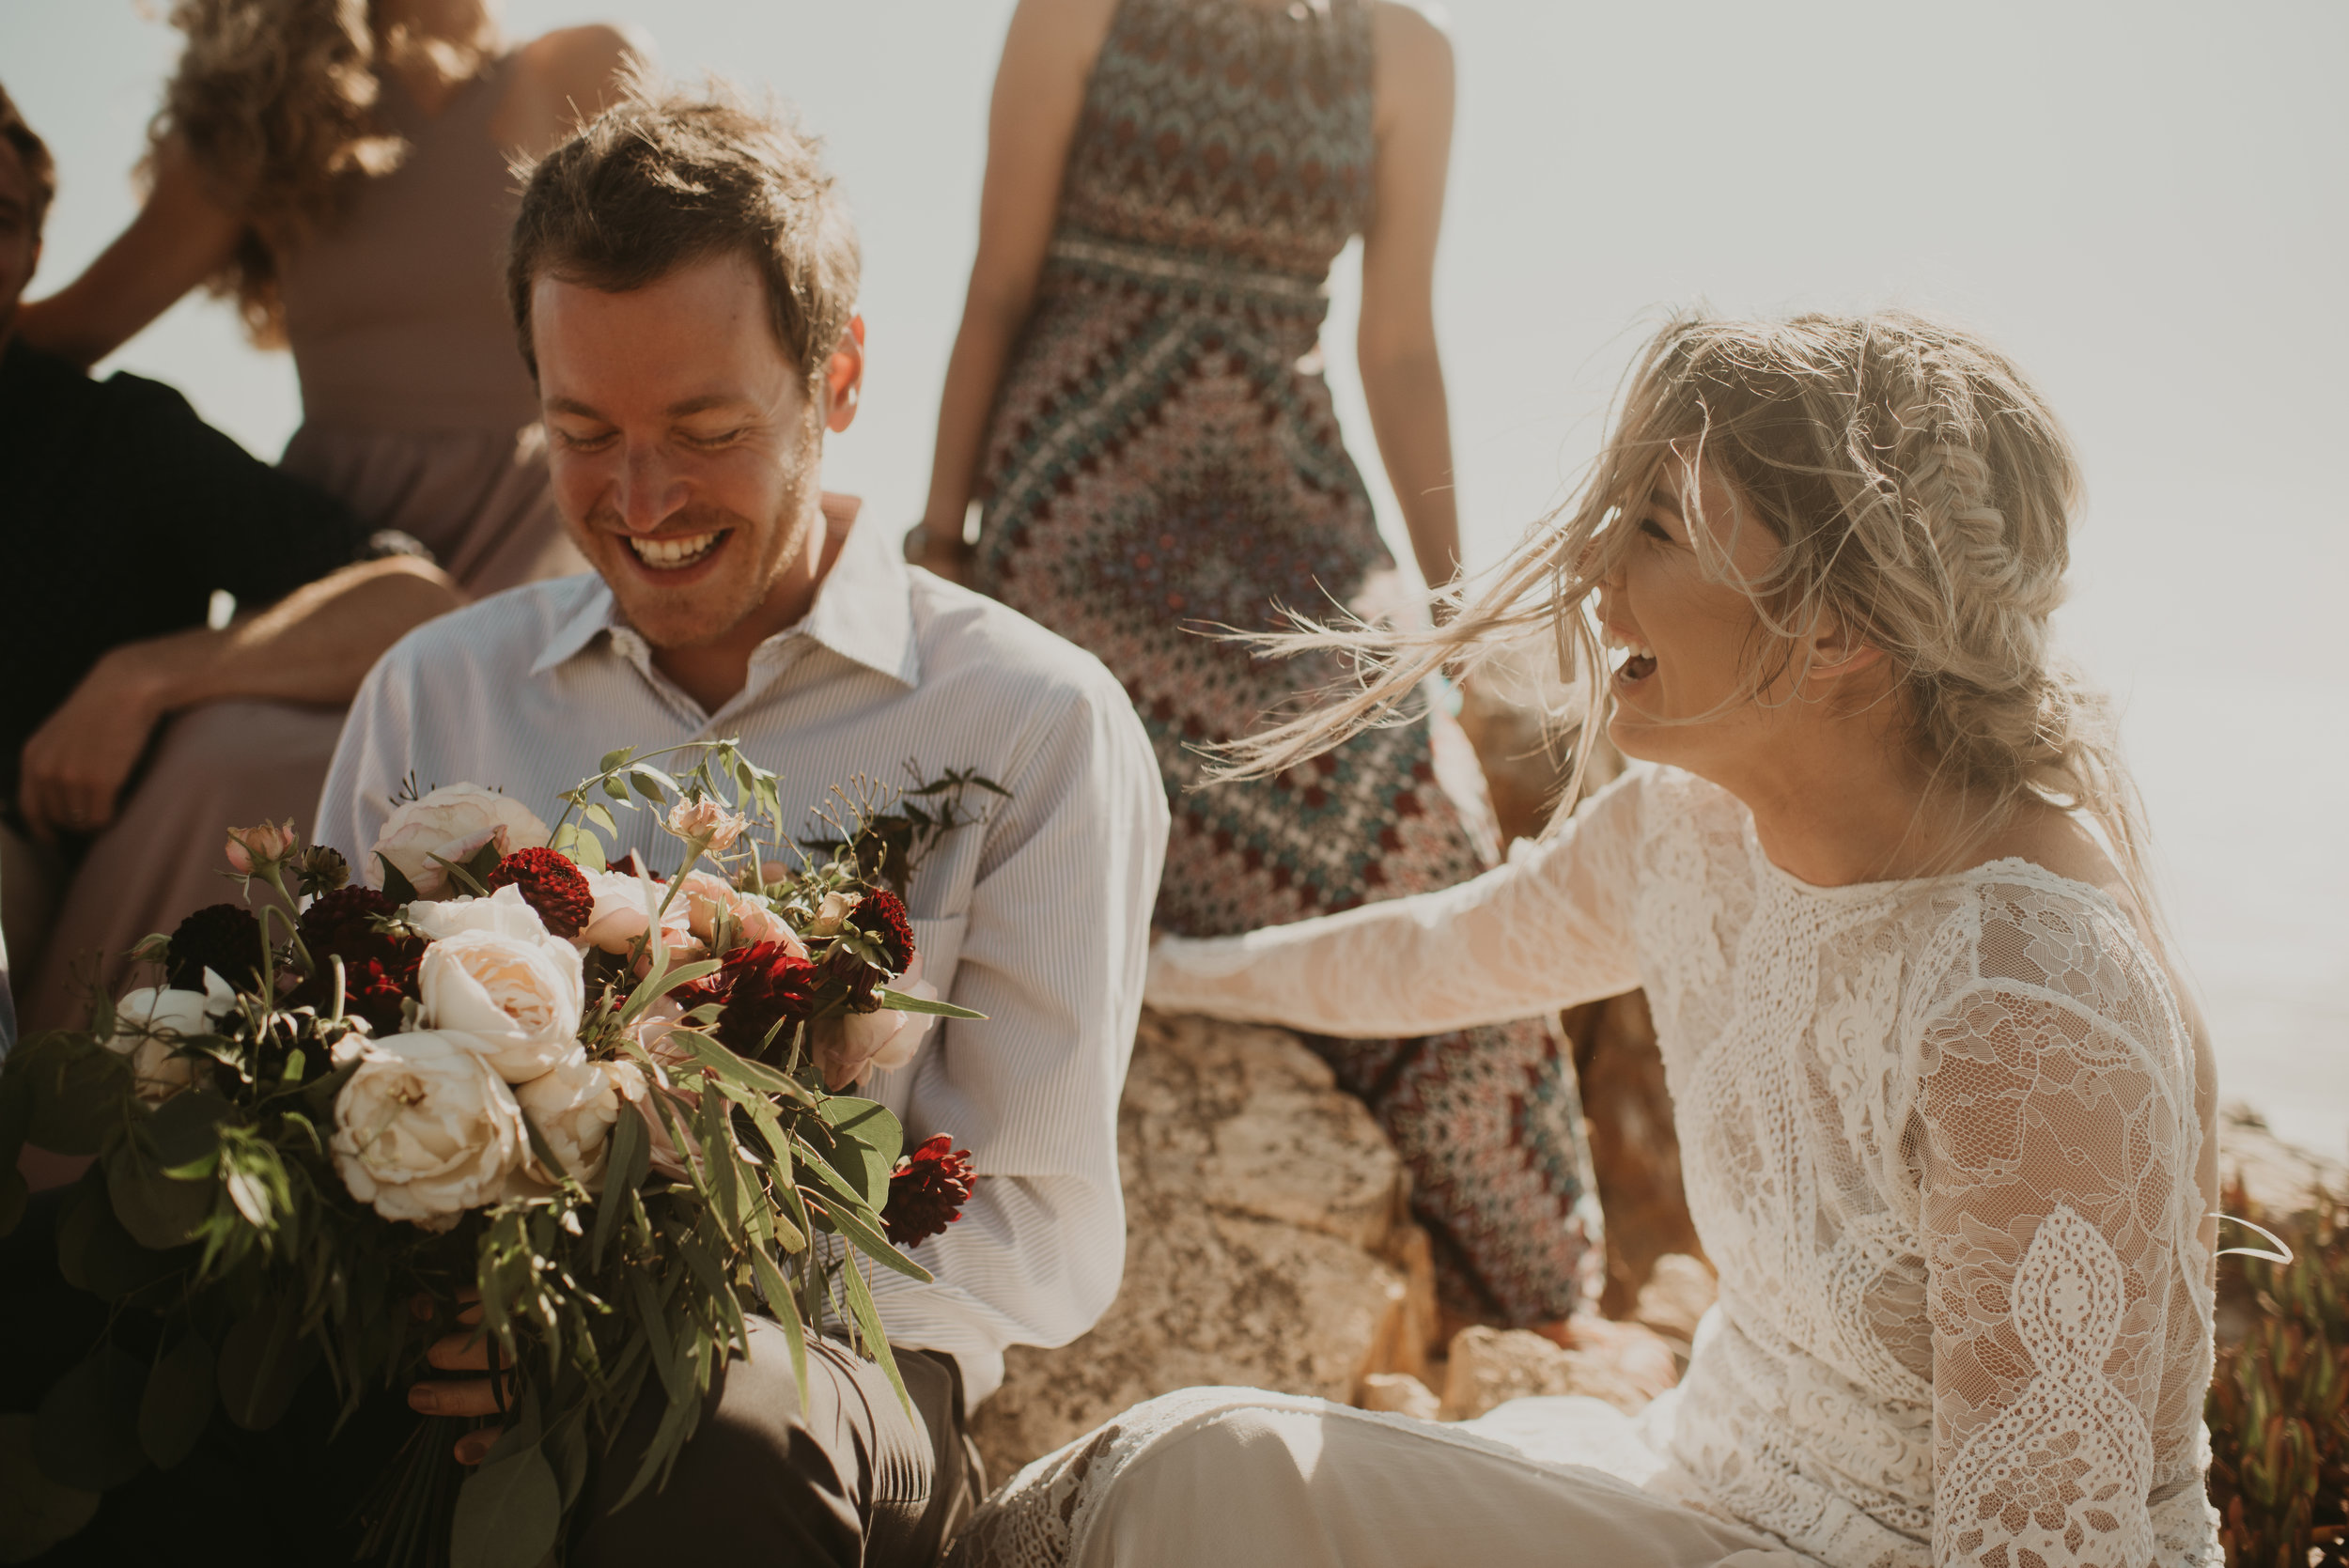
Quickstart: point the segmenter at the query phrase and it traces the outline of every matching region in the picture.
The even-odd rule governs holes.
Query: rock
[[[1419,1377],[1400,1373],[1378,1373],[1365,1377],[1360,1404],[1361,1407],[1369,1410],[1402,1414],[1431,1421],[1439,1418],[1440,1406],[1438,1397]]]
[[[1644,993],[1634,992],[1570,1010],[1562,1018],[1563,1031],[1571,1042],[1606,1232],[1606,1281],[1598,1309],[1609,1319],[1633,1316],[1642,1291],[1661,1256],[1677,1253],[1702,1260],[1703,1250],[1688,1208],[1672,1106]]]
[[[1702,1260],[1685,1253],[1666,1253],[1656,1260],[1648,1281],[1640,1290],[1632,1320],[1667,1339],[1678,1342],[1677,1352],[1685,1357],[1698,1323],[1718,1298],[1718,1282],[1712,1267]]]
[[[1584,1395],[1595,1397],[1627,1413],[1636,1413],[1676,1380],[1672,1352],[1662,1340],[1637,1326],[1596,1319],[1573,1319],[1576,1346],[1567,1349],[1532,1331],[1470,1327],[1452,1340],[1441,1420],[1469,1421],[1514,1398],[1540,1395]]]
[[[1363,1106],[1335,1087],[1330,1069],[1291,1035],[1278,1030],[1144,1014],[1120,1110],[1120,1157],[1128,1231],[1124,1281],[1117,1300],[1091,1332],[1059,1350],[1016,1347],[1007,1354],[1005,1384],[977,1412],[971,1428],[992,1477],[1000,1479],[1143,1399],[1197,1384],[1238,1384],[1352,1402],[1374,1373],[1421,1374],[1436,1314],[1425,1235],[1407,1219],[1407,1177],[1400,1160]]]
[[[2219,1176],[2222,1193],[2239,1187],[2256,1208],[2272,1215],[2286,1216],[2310,1209],[2312,1190],[2320,1187],[2332,1193],[2349,1193],[2349,1166],[2280,1140],[2268,1127],[2263,1118],[2251,1107],[2239,1103],[2222,1107],[2218,1114]],[[2241,1238],[2230,1237],[2221,1245],[2233,1245]]]

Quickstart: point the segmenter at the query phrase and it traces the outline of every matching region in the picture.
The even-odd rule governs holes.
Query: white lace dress
[[[1153,1005],[1338,1033],[1437,1032],[1646,987],[1673,1094],[1690,1209],[1722,1287],[1680,1389],[1641,1423],[1581,1422],[1594,1401],[1530,1401],[1469,1432],[1241,1390],[1191,1390],[1149,1403],[1024,1472],[976,1520],[957,1560],[1005,1567],[1167,1560],[1206,1552],[1215,1563],[1480,1561],[1822,1562],[1837,1567],[2218,1564],[2201,1411],[2212,1364],[2212,1258],[2199,1233],[2212,1203],[2195,1177],[2208,1121],[2196,1100],[2192,1048],[2163,970],[2122,909],[2101,892],[2014,859],[1934,879],[1817,889],[1770,865],[1735,800],[1683,773],[1637,771],[1589,803],[1565,832],[1462,887],[1225,940],[1161,942],[1153,960]],[[1578,1458],[1616,1473],[1537,1463],[1527,1454]]]

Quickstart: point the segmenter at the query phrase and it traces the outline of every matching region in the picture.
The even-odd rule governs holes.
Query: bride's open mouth
[[[1637,639],[1609,629],[1605,634],[1605,641],[1613,658],[1611,679],[1619,688],[1635,687],[1654,674],[1657,662],[1654,649]]]

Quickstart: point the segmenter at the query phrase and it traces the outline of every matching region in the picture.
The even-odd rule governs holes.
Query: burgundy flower
[[[576,937],[589,922],[595,900],[585,877],[568,858],[551,848],[533,846],[504,856],[482,884],[491,893],[507,885],[518,886],[523,898],[538,914],[550,934],[568,939]]]
[[[399,1032],[403,1026],[403,1001],[416,995],[415,965],[412,960],[402,968],[375,957],[345,962],[345,1014],[365,1018],[378,1038]],[[295,999],[324,1010],[331,1002],[332,968],[303,986]]]
[[[786,1036],[788,1025],[807,1017],[822,974],[816,965],[780,941],[752,943],[726,955],[723,968],[710,978],[722,984],[725,1001],[713,1031],[718,1040],[739,1054],[754,1055],[766,1048],[771,1036],[779,1040]]]
[[[348,961],[369,955],[383,955],[394,940],[376,927],[376,921],[397,914],[401,905],[386,893],[360,885],[349,885],[318,896],[301,915],[298,924],[303,942],[315,961],[323,966],[329,954],[340,955]]]
[[[289,1000],[293,1005],[310,1005],[324,1013],[333,1005],[333,957],[343,959],[346,1012],[366,1018],[379,1036],[397,1032],[402,1022],[401,1000],[417,996],[417,970],[426,943],[420,936],[396,934],[379,928],[377,922],[398,912],[399,902],[378,891],[353,884],[317,897],[300,917],[301,934],[316,969]]]
[[[902,901],[894,893],[882,889],[868,893],[850,916],[851,923],[882,950],[892,974],[902,974],[913,959],[916,946]]]
[[[926,1141],[900,1160],[891,1176],[889,1196],[882,1216],[887,1237],[894,1244],[910,1249],[928,1237],[941,1234],[956,1220],[974,1189],[975,1176],[969,1150],[953,1150],[951,1136],[941,1134]]]
[[[262,962],[263,937],[258,920],[251,911],[236,904],[224,902],[197,910],[179,923],[171,935],[167,983],[175,988],[204,991],[203,972],[209,968],[234,988],[249,991],[257,987]]]

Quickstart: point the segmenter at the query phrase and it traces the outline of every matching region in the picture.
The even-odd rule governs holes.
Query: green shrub
[[[2205,1410],[2214,1450],[2209,1483],[2230,1568],[2311,1568],[2318,1564],[2349,1566],[2349,1200],[2319,1192],[2311,1208],[2292,1216],[2262,1214],[2238,1186],[2224,1193],[2223,1212],[2250,1219],[2286,1241],[2296,1261],[2289,1265],[2236,1254],[2219,1259],[2217,1362]]]

